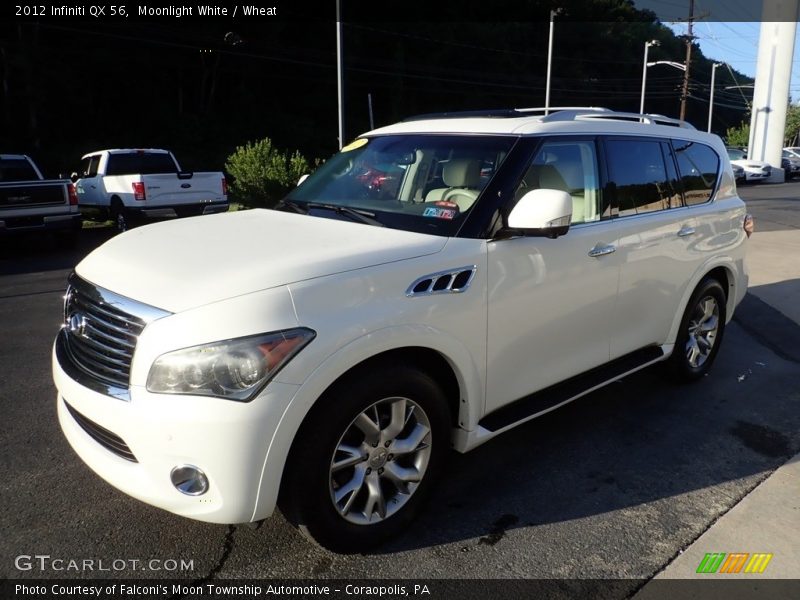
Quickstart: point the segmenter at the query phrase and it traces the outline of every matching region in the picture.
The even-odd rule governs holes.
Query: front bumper
[[[752,170],[745,168],[745,174],[746,180],[760,180],[769,178],[771,174],[771,170],[764,170],[760,169],[756,170]]]
[[[120,490],[142,501],[182,516],[213,523],[243,523],[269,516],[274,509],[277,490],[261,490],[261,484],[267,452],[285,409],[299,386],[273,382],[253,401],[245,403],[205,397],[153,394],[138,386],[131,386],[129,400],[112,397],[85,387],[68,375],[69,365],[63,366],[64,354],[58,351],[64,336],[60,333],[53,350],[53,376],[58,391],[57,408],[60,425],[69,443],[83,461],[101,477]],[[201,468],[209,480],[209,491],[199,496],[187,496],[177,490],[170,481],[170,472],[174,467],[187,464]],[[118,449],[119,441],[123,442],[132,456],[126,458]],[[254,515],[258,503],[259,515]]]

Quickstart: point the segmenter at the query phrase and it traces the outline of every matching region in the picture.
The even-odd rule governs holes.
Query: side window
[[[101,156],[97,155],[98,156],[92,156],[87,159],[88,162],[84,162],[84,171],[87,177],[93,177],[97,175],[98,170]]]
[[[689,142],[682,140],[674,140],[673,143],[678,162],[678,164],[686,205],[697,205],[709,201],[716,186],[719,167],[719,159],[715,151],[708,146],[695,142]]]
[[[594,142],[586,140],[551,140],[545,142],[534,157],[531,165],[516,190],[515,197],[516,202],[526,193],[535,189],[555,189],[568,192],[572,198],[573,210],[571,223],[576,224],[597,221],[603,216],[607,216],[601,201],[596,151]]]
[[[674,193],[667,174],[664,158],[660,142],[655,140],[612,140],[606,142],[608,166],[610,181],[609,188],[614,191],[620,216],[628,216],[665,210],[674,205]]]

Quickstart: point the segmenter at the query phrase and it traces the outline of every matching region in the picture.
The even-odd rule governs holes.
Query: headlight
[[[309,329],[297,328],[196,346],[164,354],[157,358],[150,370],[147,382],[147,391],[157,393],[204,395],[245,401],[250,399],[296,354],[316,336],[315,332]]]

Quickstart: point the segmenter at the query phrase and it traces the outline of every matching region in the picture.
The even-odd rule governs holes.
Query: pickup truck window
[[[106,171],[106,175],[120,175],[177,173],[177,167],[174,161],[170,155],[166,153],[142,153],[135,152],[131,153],[115,153],[109,155]]]
[[[391,135],[358,139],[325,163],[301,185],[289,194],[287,201],[316,215],[341,219],[341,207],[364,211],[388,227],[447,236],[454,235],[461,223],[509,152],[517,138],[506,136],[452,135]],[[324,210],[323,204],[338,210]]]
[[[27,160],[20,158],[9,158],[0,160],[0,181],[31,181],[39,179],[34,169]]]

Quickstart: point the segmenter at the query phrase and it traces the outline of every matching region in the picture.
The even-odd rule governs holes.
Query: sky
[[[696,40],[705,56],[716,61],[729,64],[734,70],[755,78],[760,28],[761,3],[757,0],[695,0],[695,15],[704,17],[695,21],[694,32]],[[662,22],[678,34],[683,35],[687,33],[687,25],[685,20],[689,13],[689,0],[635,0],[635,6],[652,10],[658,14]],[[792,76],[790,84],[790,93],[795,104],[800,100],[800,27],[795,39]],[[752,89],[733,90],[745,94],[748,98],[752,98]]]

